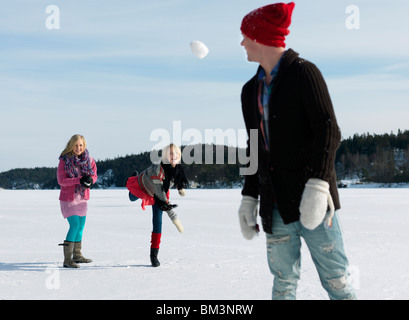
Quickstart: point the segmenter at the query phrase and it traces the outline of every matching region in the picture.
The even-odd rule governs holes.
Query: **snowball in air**
[[[209,49],[207,47],[203,42],[195,40],[196,41],[192,41],[190,44],[191,49],[194,55],[200,59],[201,59],[205,58],[208,54],[209,53]]]

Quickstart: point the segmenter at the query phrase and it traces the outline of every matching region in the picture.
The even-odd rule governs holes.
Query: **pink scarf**
[[[67,154],[58,158],[65,162],[65,172],[67,173],[68,177],[72,178],[79,177],[85,175],[94,175],[94,171],[92,169],[91,159],[89,153],[87,149],[79,156],[75,155],[71,157]],[[82,185],[78,185],[75,191],[79,190],[83,197],[85,193],[85,189]]]

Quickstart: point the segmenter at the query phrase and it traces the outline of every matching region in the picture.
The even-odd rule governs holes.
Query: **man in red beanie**
[[[247,144],[249,155],[256,147],[258,162],[258,172],[253,175],[246,175],[239,214],[241,230],[246,239],[250,239],[258,232],[256,214],[260,197],[260,214],[267,239],[268,266],[274,276],[273,299],[295,299],[297,285],[300,275],[300,262],[301,236],[305,240],[317,269],[323,286],[331,299],[356,299],[353,289],[348,279],[348,261],[345,253],[336,210],[340,209],[334,166],[336,151],[340,143],[340,132],[326,84],[320,72],[314,64],[299,57],[298,53],[290,49],[286,50],[285,38],[289,33],[294,3],[278,3],[259,8],[246,15],[242,21],[241,30],[244,38],[241,44],[245,49],[249,60],[260,64],[255,76],[244,85],[241,96],[243,116],[248,134],[252,128],[259,131],[258,145]]]

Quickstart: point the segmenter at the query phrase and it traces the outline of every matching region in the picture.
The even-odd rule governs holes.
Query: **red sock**
[[[152,231],[151,240],[151,248],[159,249],[161,240],[161,233],[153,233]]]

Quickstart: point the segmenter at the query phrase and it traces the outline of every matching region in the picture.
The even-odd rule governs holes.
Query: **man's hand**
[[[238,212],[239,216],[239,220],[242,234],[247,240],[251,240],[259,231],[259,228],[257,222],[257,217],[256,219],[257,214],[258,200],[250,196],[243,196],[240,207]]]

